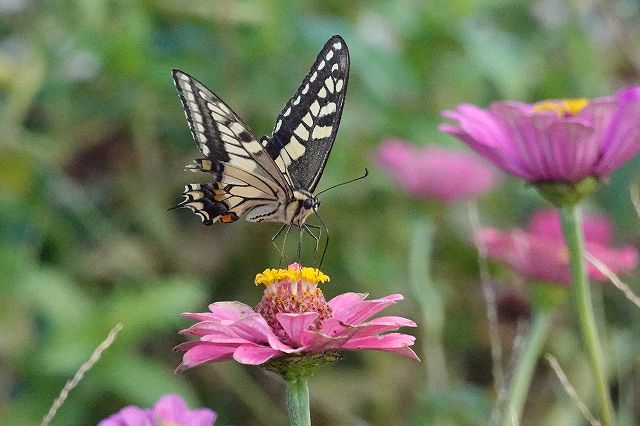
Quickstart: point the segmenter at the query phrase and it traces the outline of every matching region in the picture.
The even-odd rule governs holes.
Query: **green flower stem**
[[[534,370],[551,323],[552,311],[553,310],[545,307],[534,311],[523,352],[521,353],[516,365],[516,369],[511,381],[506,408],[502,413],[501,425],[506,426],[521,424],[523,408],[530,385]]]
[[[286,380],[286,393],[289,417],[291,426],[311,426],[309,392],[307,382],[307,378],[297,378]]]
[[[596,390],[599,398],[602,421],[605,426],[614,426],[614,418],[611,399],[610,398],[603,354],[601,344],[598,336],[584,259],[585,250],[582,231],[580,210],[577,205],[568,205],[559,208],[566,242],[569,249],[569,257],[573,282],[573,296],[577,311],[583,340],[586,347],[593,377],[596,383]]]
[[[427,372],[428,390],[441,393],[448,385],[449,381],[442,339],[442,333],[444,326],[445,315],[444,308],[445,303],[443,295],[431,278],[430,269],[433,234],[435,229],[428,217],[421,216],[410,218],[409,265],[409,282],[422,311],[423,319],[421,326],[423,333],[423,350]]]

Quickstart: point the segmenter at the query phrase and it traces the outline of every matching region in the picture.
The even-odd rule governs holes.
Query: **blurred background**
[[[173,371],[182,357],[170,349],[185,339],[176,333],[192,323],[180,317],[182,311],[204,311],[212,301],[240,300],[254,307],[262,292],[252,284],[256,273],[278,265],[279,255],[270,240],[279,225],[239,222],[206,227],[188,210],[169,211],[186,183],[206,182],[206,177],[183,172],[183,166],[198,156],[169,72],[177,67],[197,77],[226,101],[258,135],[270,134],[276,115],[299,84],[325,41],[333,34],[342,34],[351,51],[351,75],[341,126],[319,189],[356,177],[368,166],[370,177],[322,195],[322,213],[333,237],[322,269],[332,280],[323,290],[328,297],[348,291],[368,292],[372,298],[400,292],[407,298],[384,313],[416,319],[420,363],[381,352],[347,353],[343,361],[320,369],[310,382],[314,425],[488,424],[495,401],[485,307],[465,204],[414,199],[402,192],[376,164],[375,151],[385,138],[398,137],[419,145],[434,144],[463,148],[456,140],[437,131],[441,111],[464,101],[482,106],[499,99],[531,101],[547,98],[604,96],[638,80],[640,68],[640,4],[635,1],[491,1],[447,0],[353,1],[74,1],[0,0],[0,423],[9,425],[38,424],[61,388],[116,323],[125,325],[117,340],[71,394],[52,424],[93,424],[128,404],[150,407],[164,393],[179,393],[193,406],[206,406],[219,412],[219,424],[260,425],[287,423],[282,382],[270,373],[229,362],[204,366],[176,375]],[[605,287],[596,294],[608,322],[608,349],[614,375],[616,401],[631,425],[638,420],[640,315],[615,289]],[[540,361],[525,408],[524,424],[581,424],[581,417],[545,362]],[[545,202],[519,180],[505,177],[501,188],[479,200],[480,222],[505,228],[525,225],[530,212]],[[637,159],[621,170],[591,200],[588,208],[614,217],[619,242],[638,243],[638,221],[629,198],[629,185],[637,175]],[[590,389],[579,339],[570,313],[558,316],[545,347],[557,356],[581,394],[590,401]],[[499,308],[507,374],[509,350],[526,317],[528,300],[522,283],[492,263],[496,286],[509,295]],[[433,328],[428,315],[431,308],[438,320],[441,377],[436,382],[422,332]],[[430,277],[428,287],[438,295],[426,310],[408,282],[416,277]],[[409,224],[424,220],[434,239],[412,233]],[[638,290],[636,277],[628,280]]]

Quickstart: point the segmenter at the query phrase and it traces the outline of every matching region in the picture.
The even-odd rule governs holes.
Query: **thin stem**
[[[502,419],[500,423],[503,426],[511,426],[515,424],[521,424],[522,414],[526,397],[528,392],[535,367],[538,360],[551,323],[552,313],[549,308],[535,309],[524,347],[524,351],[519,355],[515,371],[511,381],[506,408],[502,413]]]
[[[286,380],[287,387],[286,392],[288,411],[291,426],[311,426],[309,392],[307,382],[307,378],[294,378],[296,379]]]
[[[604,359],[601,344],[598,336],[584,259],[585,252],[579,207],[575,205],[559,208],[566,242],[569,249],[569,257],[573,282],[573,296],[579,320],[579,324],[583,340],[586,347],[593,377],[596,383],[596,390],[599,398],[602,421],[605,426],[612,426],[614,422],[612,404],[609,392]]]
[[[423,347],[424,357],[428,360],[425,364],[427,371],[427,386],[430,391],[441,392],[447,387],[449,381],[442,338],[442,333],[444,325],[444,297],[431,278],[430,269],[432,246],[434,227],[428,217],[413,217],[410,222],[409,270],[409,280],[422,312],[424,324],[422,328],[423,332]]]

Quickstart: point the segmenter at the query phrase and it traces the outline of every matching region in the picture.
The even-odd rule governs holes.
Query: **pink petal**
[[[165,395],[158,400],[152,409],[151,412],[154,419],[160,420],[160,422],[170,422],[184,424],[188,410],[186,403],[177,395]]]
[[[208,305],[211,312],[201,313],[183,313],[182,317],[192,318],[201,321],[234,321],[254,313],[253,309],[249,306],[240,302],[234,301],[229,302],[218,302]]]
[[[135,406],[126,406],[116,413],[98,423],[98,426],[154,426],[154,423],[148,411]]]
[[[391,295],[381,298],[368,301],[357,301],[360,296],[365,296],[360,299],[361,300],[366,296],[354,293],[346,293],[352,296],[340,297],[346,295],[337,296],[328,302],[332,309],[333,313],[333,317],[348,324],[357,324],[367,319],[398,301],[404,299],[402,295],[398,294]]]
[[[357,331],[353,337],[357,338],[374,335],[397,330],[402,327],[415,327],[418,325],[413,321],[402,317],[390,316],[385,317],[380,317],[365,323],[360,324],[357,326]]]
[[[269,347],[252,344],[245,344],[237,348],[233,354],[234,360],[243,364],[254,365],[259,365],[282,353]]]
[[[538,209],[532,214],[528,228],[528,232],[538,235],[563,241],[564,239],[560,217],[556,209]],[[583,231],[585,236],[585,240],[589,242],[594,242],[606,245],[610,244],[612,240],[613,226],[610,220],[606,216],[600,215],[585,215],[583,218]]]
[[[175,371],[180,371],[200,365],[204,363],[230,359],[237,346],[235,345],[224,345],[202,342],[198,342],[200,344],[189,349],[184,354],[182,363]]]
[[[302,346],[302,331],[309,329],[318,316],[318,312],[306,312],[301,314],[289,313],[280,313],[276,314],[276,318],[284,330],[294,343],[294,346]]]
[[[348,350],[360,350],[364,349],[385,351],[397,353],[418,360],[417,355],[408,347],[415,343],[415,337],[410,335],[399,333],[390,333],[379,336],[371,336],[353,339],[345,343],[341,348]]]
[[[199,409],[195,409],[190,411],[188,415],[188,419],[185,426],[210,426],[214,425],[217,415],[215,411],[205,408],[201,408]]]

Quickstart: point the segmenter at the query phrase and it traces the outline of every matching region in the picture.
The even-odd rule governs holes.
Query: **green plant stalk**
[[[286,381],[286,394],[289,418],[291,426],[311,426],[309,391],[307,383],[308,379],[304,377],[302,378],[298,377]]]
[[[596,384],[596,391],[599,399],[602,424],[608,426],[614,425],[614,418],[611,399],[609,393],[603,353],[597,330],[584,258],[585,253],[580,211],[578,205],[568,205],[559,208],[565,238],[569,251],[569,257],[573,282],[573,297],[579,320],[579,325],[584,343],[586,347],[592,374]]]
[[[536,364],[539,358],[542,347],[547,335],[551,322],[552,314],[552,310],[548,308],[541,308],[534,311],[532,320],[525,343],[524,350],[519,356],[515,371],[510,384],[507,402],[504,410],[502,410],[502,419],[500,423],[503,426],[509,426],[521,424],[522,414],[526,398]]]

